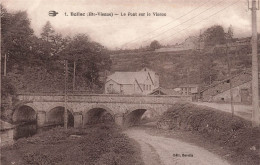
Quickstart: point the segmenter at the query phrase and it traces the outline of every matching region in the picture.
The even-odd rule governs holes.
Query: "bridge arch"
[[[64,104],[60,104],[62,105],[57,105],[53,106],[47,111],[46,115],[47,115],[46,117],[47,121],[47,125],[58,125],[63,126],[64,124],[64,113],[65,109]],[[68,116],[68,127],[73,127],[74,125],[74,118],[73,111],[69,108],[67,108]]]
[[[28,103],[26,104],[21,105],[17,107],[16,106],[14,113],[13,111],[12,119],[14,123],[29,122],[36,122],[37,120],[37,108],[32,105],[33,104]]]
[[[52,105],[49,107],[48,108],[46,112],[48,112],[57,107],[63,107],[63,109],[65,105],[63,104],[65,103],[54,103],[56,104]],[[67,110],[68,110],[72,113],[74,113],[73,109],[71,107],[67,105]]]
[[[157,111],[154,110],[151,106],[145,105],[136,105],[138,106],[134,106],[128,109],[124,116],[124,126],[128,127],[140,124],[141,120],[144,116],[148,119],[154,119],[156,115],[157,116],[158,116]]]
[[[84,124],[93,124],[107,122],[114,122],[115,120],[114,115],[115,117],[115,114],[111,109],[104,105],[100,104],[96,105],[93,105],[84,112]]]

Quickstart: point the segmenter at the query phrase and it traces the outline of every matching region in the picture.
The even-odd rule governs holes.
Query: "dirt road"
[[[146,165],[227,165],[229,164],[216,155],[202,148],[186,143],[180,141],[175,139],[158,136],[153,136],[147,133],[140,128],[132,128],[124,132],[130,137],[134,139],[140,144],[142,152],[142,157]]]

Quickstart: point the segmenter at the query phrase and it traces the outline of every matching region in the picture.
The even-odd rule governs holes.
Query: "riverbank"
[[[2,165],[14,164],[25,165],[40,164],[44,165],[53,164],[59,164],[66,165],[73,164],[77,165],[84,164],[88,165],[95,164],[104,164],[109,165],[120,164],[131,165],[133,164],[142,165],[143,163],[141,156],[139,145],[121,132],[121,129],[113,124],[98,124],[96,125],[88,126],[83,129],[76,129],[72,128],[65,131],[62,127],[55,128],[45,132],[40,133],[28,138],[24,138],[17,140],[13,146],[6,147],[2,148],[1,155],[1,161]]]

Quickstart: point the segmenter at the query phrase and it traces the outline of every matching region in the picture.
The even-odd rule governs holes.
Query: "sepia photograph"
[[[1,21],[0,96],[0,165],[260,165],[260,53],[260,0],[0,0]]]

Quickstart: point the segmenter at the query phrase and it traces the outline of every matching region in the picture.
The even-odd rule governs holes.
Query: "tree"
[[[204,39],[205,45],[208,46],[214,46],[218,44],[224,44],[225,42],[225,33],[223,27],[219,25],[215,25],[211,27],[206,30],[202,35],[202,36]]]
[[[72,63],[76,62],[77,70],[77,76],[82,78],[86,81],[89,88],[90,89],[92,89],[96,87],[101,87],[101,83],[99,80],[99,73],[106,70],[109,70],[111,65],[111,61],[106,49],[100,44],[96,42],[91,41],[87,35],[83,34],[77,34],[71,41],[62,52],[60,58],[62,59],[66,59],[71,63]]]
[[[150,47],[151,50],[159,49],[161,47],[160,43],[156,40],[155,40],[151,42]]]
[[[46,41],[49,42],[52,40],[53,40],[54,34],[55,36],[55,31],[49,21],[47,21],[45,25],[43,27],[41,35],[41,38]]]
[[[228,31],[226,35],[226,39],[229,40],[233,39],[233,34],[234,36],[233,32],[234,33],[232,25],[230,25],[228,29]]]
[[[14,65],[18,65],[22,70],[24,65],[27,65],[30,58],[31,51],[30,49],[31,43],[31,39],[33,36],[33,31],[30,26],[30,21],[28,17],[26,12],[22,11],[21,11],[14,13],[10,13],[1,5],[2,12],[1,13],[1,27],[2,25],[1,38],[2,43],[1,46],[2,51],[1,53],[2,59],[5,54],[7,55],[8,63],[7,67],[10,71]]]

